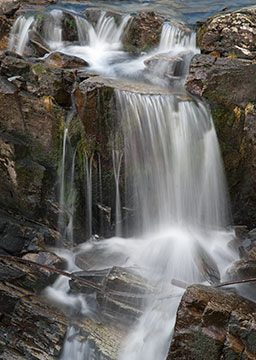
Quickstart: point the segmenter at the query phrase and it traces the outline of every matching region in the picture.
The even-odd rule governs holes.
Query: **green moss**
[[[64,21],[64,25],[70,29],[73,30],[76,28],[74,19],[70,17],[65,17]]]
[[[38,75],[42,74],[46,74],[47,72],[45,68],[44,68],[42,64],[38,63],[37,64],[33,64],[32,67],[32,72],[33,74],[38,76]]]

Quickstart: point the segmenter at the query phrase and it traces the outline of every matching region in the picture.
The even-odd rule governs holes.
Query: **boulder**
[[[254,359],[256,355],[256,323],[255,319],[256,309],[256,304],[233,293],[212,288],[201,285],[193,285],[188,288],[184,294],[178,309],[174,333],[167,359],[188,359],[192,360],[205,359],[213,360],[220,359]]]
[[[161,36],[162,26],[165,18],[159,17],[156,13],[152,11],[153,12],[142,12],[133,17],[128,29],[124,37],[123,42],[124,48],[126,51],[139,52],[144,51],[148,51],[149,49],[158,45]]]
[[[54,52],[49,55],[45,60],[46,64],[47,64],[54,67],[61,68],[71,68],[86,67],[90,65],[84,60],[80,58],[75,56],[71,56],[60,52]]]
[[[255,30],[256,22],[256,8],[245,8],[233,12],[215,16],[207,20],[200,28],[198,32],[198,40],[203,54],[208,54],[213,53],[219,56],[248,59],[252,60],[255,59],[256,53],[256,34]]]

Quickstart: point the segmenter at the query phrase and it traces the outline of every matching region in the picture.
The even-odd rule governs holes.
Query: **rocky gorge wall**
[[[252,7],[230,13],[218,15],[199,25],[197,36],[198,44],[201,50],[201,54],[194,57],[191,63],[189,75],[186,82],[186,87],[189,92],[206,100],[210,106],[217,132],[222,152],[230,194],[234,223],[247,225],[251,228],[255,227],[256,214],[255,209],[256,180],[255,163],[256,156],[255,149],[255,93],[256,88],[255,77],[256,68],[255,57],[255,34],[256,9]]]

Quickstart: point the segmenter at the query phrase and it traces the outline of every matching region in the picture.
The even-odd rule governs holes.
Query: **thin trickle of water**
[[[119,150],[112,150],[112,157],[114,173],[115,180],[116,194],[115,218],[115,230],[116,236],[121,236],[122,234],[122,219],[121,210],[120,193],[119,184],[121,165],[123,156],[123,152]]]
[[[80,16],[76,16],[74,15],[78,36],[79,43],[80,45],[84,45],[88,44],[89,38],[89,32],[92,26],[91,25],[87,20]]]
[[[86,214],[88,233],[88,237],[91,238],[92,234],[92,164],[94,155],[89,156],[87,154],[84,160],[85,175],[86,183],[86,200],[85,198],[86,204]]]
[[[75,179],[75,163],[76,155],[77,151],[73,149],[69,143],[69,126],[74,114],[72,110],[68,115],[65,125],[63,136],[62,153],[62,157],[59,169],[59,177],[60,181],[59,192],[59,202],[60,208],[58,220],[58,228],[62,236],[62,243],[68,244],[71,248],[74,244],[73,233],[73,227],[75,211],[76,196]]]

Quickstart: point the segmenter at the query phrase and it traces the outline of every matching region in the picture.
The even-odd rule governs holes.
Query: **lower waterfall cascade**
[[[228,228],[231,221],[224,171],[216,133],[210,111],[204,103],[186,93],[184,85],[191,58],[198,53],[194,31],[185,32],[167,22],[163,26],[159,46],[135,57],[122,50],[122,40],[131,20],[129,15],[122,16],[118,24],[114,18],[102,12],[95,26],[86,19],[72,12],[78,33],[78,44],[67,44],[62,38],[61,26],[63,13],[57,9],[49,11],[48,27],[43,29],[44,39],[52,52],[58,51],[85,59],[89,64],[88,71],[109,78],[138,84],[144,91],[115,88],[114,93],[116,108],[122,141],[113,141],[112,158],[115,192],[115,236],[103,240],[93,233],[92,218],[92,203],[94,160],[99,168],[100,197],[102,198],[101,169],[101,154],[87,154],[83,160],[86,218],[89,237],[88,241],[75,247],[73,225],[77,192],[75,188],[75,163],[78,151],[69,142],[69,123],[72,119],[72,113],[66,121],[63,137],[63,152],[60,167],[60,205],[59,228],[65,243],[70,246],[70,250],[61,248],[55,250],[58,255],[67,259],[69,272],[81,271],[75,260],[78,255],[86,253],[88,257],[99,256],[99,260],[88,270],[97,271],[119,267],[132,270],[153,290],[143,303],[141,314],[125,331],[116,360],[166,360],[178,307],[184,289],[174,284],[173,279],[185,284],[208,283],[200,264],[200,257],[205,256],[215,260],[221,280],[228,265],[238,257],[227,244],[234,238],[234,231]],[[96,322],[101,322],[101,316],[95,302],[96,294],[70,294],[68,280],[61,276],[44,291],[45,296],[70,314],[85,316]],[[111,359],[97,353],[89,338],[81,342],[79,332],[71,321],[61,355],[61,360]],[[26,18],[22,16],[17,19],[10,38],[9,49],[22,56],[28,40],[29,31],[38,29],[38,19],[33,15]],[[168,78],[166,64],[152,66],[149,75],[145,69],[149,60],[166,53],[180,62],[173,75]],[[123,228],[122,209],[129,209],[133,214],[133,223],[128,232]],[[125,184],[127,196],[120,196],[120,178]],[[147,85],[158,89],[156,94],[146,94]],[[64,209],[69,216],[66,222],[63,217]]]

